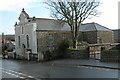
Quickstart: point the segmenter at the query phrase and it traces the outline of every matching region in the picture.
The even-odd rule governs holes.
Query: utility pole
[[[4,33],[2,33],[2,51],[3,53],[4,45]]]
[[[2,35],[0,33],[0,56],[2,52]]]
[[[4,33],[3,33],[1,34],[0,35],[0,57],[2,57],[3,48],[4,40],[3,42],[4,38]]]

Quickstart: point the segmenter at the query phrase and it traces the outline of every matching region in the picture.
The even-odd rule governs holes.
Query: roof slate
[[[82,32],[87,31],[112,31],[112,30],[105,27],[99,24],[93,22],[91,23],[82,24],[80,27],[80,31],[84,31]]]

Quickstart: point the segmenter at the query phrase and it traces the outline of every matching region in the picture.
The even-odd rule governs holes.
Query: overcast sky
[[[42,3],[42,0],[0,0],[0,34],[4,32],[4,34],[12,34],[16,33],[14,31],[14,26],[15,22],[18,22],[18,18],[23,7],[24,9],[25,7],[25,11],[32,17],[34,16],[42,18],[50,18],[50,12],[47,8],[46,10],[46,5]],[[118,29],[118,1],[120,1],[120,0],[100,0],[102,4],[97,8],[101,13],[102,14],[98,16],[100,17],[93,17],[92,19],[88,19],[83,22],[86,23],[95,22],[97,23],[111,29]]]

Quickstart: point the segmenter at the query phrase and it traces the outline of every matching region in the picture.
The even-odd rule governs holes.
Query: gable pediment
[[[29,17],[29,15],[23,10],[25,9],[23,9],[18,19],[20,22],[25,22]]]

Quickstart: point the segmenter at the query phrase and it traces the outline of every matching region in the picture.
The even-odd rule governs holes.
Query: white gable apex
[[[27,22],[27,20],[29,17],[29,16],[24,10],[23,8],[22,10],[18,19],[19,19],[19,22],[22,23]]]

